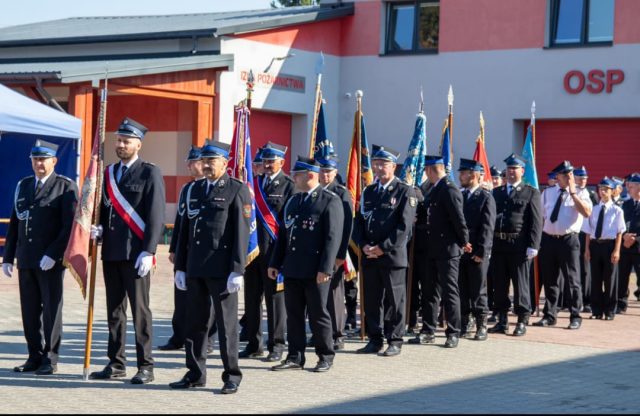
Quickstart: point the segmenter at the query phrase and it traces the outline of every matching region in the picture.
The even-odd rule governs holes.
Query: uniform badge
[[[311,195],[312,198],[316,198],[317,196],[317,192],[313,192]]]
[[[390,200],[390,205],[393,205],[391,206],[395,205],[396,201],[396,198],[394,197],[393,196]]]
[[[417,198],[415,197],[409,197],[409,205],[412,207],[416,207],[417,203]]]
[[[517,188],[516,186],[516,191],[521,191],[522,188],[519,186]]]
[[[387,187],[388,191],[392,191],[394,189],[393,185],[391,185]]]
[[[247,205],[243,205],[243,214],[245,218],[249,218],[251,217],[252,207],[250,204],[245,204]]]
[[[219,187],[223,187],[225,184],[225,182],[222,178],[220,181],[219,179],[218,185]]]
[[[278,186],[280,183],[280,181],[278,180],[276,180],[273,182],[274,186]]]

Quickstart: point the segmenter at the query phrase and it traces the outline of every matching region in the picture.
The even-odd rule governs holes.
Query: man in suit
[[[238,364],[238,292],[242,286],[249,237],[252,202],[248,187],[241,181],[230,177],[226,172],[229,156],[230,145],[217,141],[206,143],[202,150],[203,168],[206,180],[196,181],[189,187],[186,212],[182,219],[181,231],[176,249],[176,265],[175,282],[177,288],[187,292],[187,306],[186,365],[189,371],[179,381],[169,384],[172,389],[184,389],[204,386],[206,382],[207,335],[210,328],[210,306],[213,301],[215,320],[217,324],[221,358],[224,366],[222,394],[232,394],[237,392],[243,376]]]
[[[491,261],[495,288],[494,299],[494,309],[498,314],[498,322],[487,332],[507,334],[509,329],[508,314],[511,303],[509,296],[509,285],[513,282],[514,302],[514,312],[519,316],[513,336],[525,336],[532,307],[530,288],[530,262],[538,254],[542,228],[542,217],[539,191],[522,182],[525,164],[524,158],[512,153],[505,161],[506,165],[507,184],[494,189],[492,193],[496,203],[496,219]]]
[[[130,118],[124,118],[116,133],[115,151],[120,161],[106,168],[99,227],[92,226],[92,238],[102,238],[102,255],[106,294],[109,337],[107,354],[110,361],[103,370],[89,374],[91,379],[111,379],[126,377],[126,347],[127,298],[131,306],[134,327],[138,373],[130,381],[134,384],[145,384],[154,380],[152,350],[152,315],[149,305],[149,296],[151,273],[155,263],[156,248],[161,238],[164,225],[165,190],[163,177],[159,168],[153,164],[142,160],[138,156],[147,128]]]
[[[426,234],[418,237],[426,239],[426,271],[422,277],[421,287],[423,291],[422,295],[423,327],[420,333],[410,342],[417,344],[435,343],[435,333],[440,302],[443,302],[447,323],[445,348],[457,348],[461,328],[460,301],[458,279],[460,258],[463,252],[470,253],[469,235],[463,212],[463,200],[460,191],[448,178],[442,157],[438,156],[425,156],[425,171],[432,188],[425,200],[428,200]]]
[[[356,352],[364,354],[377,354],[383,347],[385,337],[389,346],[382,355],[387,356],[395,356],[400,354],[405,330],[406,274],[408,263],[406,247],[410,238],[414,220],[417,201],[414,189],[394,176],[399,152],[387,147],[373,145],[371,161],[377,180],[362,191],[361,210],[356,215],[353,236],[354,241],[362,251],[362,265],[363,291],[366,328],[369,341],[367,345]]]
[[[280,273],[284,278],[284,291],[287,310],[288,352],[286,359],[280,364],[271,368],[275,371],[301,369],[305,366],[306,331],[305,316],[307,311],[318,359],[314,372],[326,372],[331,368],[335,356],[333,336],[332,321],[327,306],[331,290],[330,281],[334,272],[339,251],[343,242],[343,233],[344,209],[341,200],[335,193],[323,188],[319,182],[320,166],[315,160],[304,157],[299,157],[292,171],[298,193],[286,203],[283,213],[283,225],[279,229],[279,234],[270,263],[269,276],[275,283]]]
[[[629,198],[622,205],[626,227],[626,231],[623,235],[619,267],[617,294],[617,313],[625,313],[628,305],[629,290],[628,289],[631,270],[635,270],[636,276],[640,276],[640,173],[632,173],[628,178],[626,182]],[[640,298],[640,289],[635,292],[636,297]]]
[[[263,356],[263,345],[261,325],[262,317],[262,299],[264,295],[267,310],[268,336],[267,346],[269,353],[265,360],[269,362],[276,362],[281,360],[285,348],[286,314],[284,293],[277,290],[277,284],[269,278],[267,273],[268,265],[281,221],[281,213],[285,203],[293,193],[294,187],[293,180],[283,173],[282,168],[284,164],[287,147],[269,142],[262,149],[261,155],[264,173],[254,181],[254,189],[256,193],[256,210],[258,229],[258,239],[260,254],[252,263],[257,263],[255,268],[251,267],[246,273],[245,302],[246,326],[247,330],[248,342],[244,350],[240,352],[239,358],[254,358]]]
[[[319,182],[323,188],[336,194],[341,200],[343,212],[343,227],[340,244],[335,264],[335,271],[330,282],[330,292],[327,307],[332,320],[334,349],[337,350],[344,349],[345,326],[346,322],[345,296],[344,275],[346,268],[346,261],[348,254],[348,247],[351,236],[353,224],[353,209],[351,195],[343,185],[339,184],[336,178],[338,163],[337,155],[333,154],[317,161],[320,166]]]
[[[487,303],[487,290],[486,286],[488,265],[491,254],[496,213],[495,202],[490,191],[481,188],[481,176],[484,171],[483,165],[476,160],[461,159],[459,171],[460,184],[464,188],[462,192],[464,204],[463,209],[466,224],[469,231],[469,241],[472,247],[472,252],[463,254],[460,263],[459,286],[460,290],[462,323],[461,330],[461,337],[483,341],[487,339],[487,322],[489,310]],[[472,329],[469,324],[473,321],[474,317],[476,324],[476,335],[471,334]]]
[[[31,151],[31,162],[34,175],[22,179],[18,182],[14,196],[14,204],[11,215],[5,244],[3,263],[3,272],[8,278],[12,277],[14,260],[17,260],[20,300],[24,332],[27,343],[28,357],[25,363],[14,368],[15,372],[34,372],[38,375],[48,375],[56,373],[62,334],[63,278],[65,269],[62,263],[62,259],[71,231],[78,191],[76,184],[71,179],[55,173],[57,145],[42,141],[37,141]]]
[[[183,185],[179,194],[178,205],[169,250],[169,261],[175,265],[175,254],[177,242],[180,232],[181,220],[185,213],[187,202],[187,191],[190,185],[196,181],[204,178],[200,148],[192,145],[186,159],[186,166],[192,180]],[[174,311],[172,319],[172,324],[173,334],[167,342],[167,343],[158,347],[159,350],[164,351],[178,350],[183,348],[185,339],[187,322],[186,317],[187,306],[186,299],[186,292],[174,287]],[[213,352],[214,342],[214,336],[217,328],[215,324],[214,313],[212,308],[210,331],[209,334],[209,341],[207,349],[208,353]]]

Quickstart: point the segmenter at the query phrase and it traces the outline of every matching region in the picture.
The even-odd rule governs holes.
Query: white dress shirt
[[[605,209],[604,214],[602,230],[600,239],[609,240],[615,239],[618,233],[623,233],[626,231],[626,227],[623,210],[611,201],[605,204],[601,202],[593,209],[590,217],[585,220],[585,228],[584,232],[590,234],[591,238],[596,239],[595,235],[597,226],[598,218],[602,209]]]
[[[128,171],[131,167],[139,157],[138,155],[135,155],[126,164],[121,161],[120,160],[120,165],[117,171],[116,176],[116,182],[120,182],[120,181],[122,177],[122,170],[123,166],[126,166]]]
[[[543,207],[543,216],[544,220],[543,231],[548,234],[553,235],[563,235],[580,232],[583,221],[583,217],[576,208],[575,203],[567,188],[564,193],[562,201],[556,222],[552,223],[550,218],[560,192],[560,187],[556,184],[555,186],[545,189],[541,196]],[[576,196],[586,204],[589,208],[593,208],[587,189],[576,189]]]
[[[38,179],[36,175],[35,179],[36,177],[34,188],[37,189],[37,186],[38,182],[41,182],[43,187],[48,179],[50,178],[53,173],[53,171],[48,175],[46,176],[41,179]]]

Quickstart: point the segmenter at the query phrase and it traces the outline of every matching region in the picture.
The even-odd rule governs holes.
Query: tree
[[[280,8],[300,6],[311,6],[320,4],[320,0],[272,0],[270,4],[272,8]]]

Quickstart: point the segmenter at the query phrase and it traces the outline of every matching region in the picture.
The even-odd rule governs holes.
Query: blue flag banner
[[[535,120],[532,119],[531,123],[528,128],[526,137],[523,149],[521,153],[526,162],[525,170],[523,177],[523,181],[527,184],[537,189],[539,189],[538,179],[535,162],[535,156],[533,146],[535,140],[534,133]]]
[[[441,148],[441,155],[443,159],[447,175],[451,181],[455,183],[455,180],[452,167],[453,167],[453,164],[450,137],[450,127],[448,121],[446,119],[442,137]]]
[[[406,158],[403,165],[400,175],[400,179],[413,186],[413,185],[417,186],[421,185],[424,171],[424,161],[427,153],[426,134],[426,118],[423,112],[417,115],[413,136],[410,143]]]
[[[321,101],[319,109],[317,120],[315,140],[313,147],[314,150],[313,157],[315,160],[322,159],[334,152],[333,145],[327,136],[327,131],[323,105]]]

